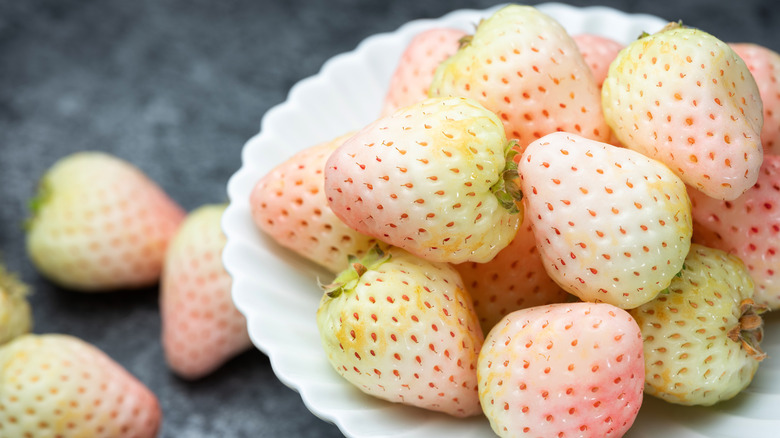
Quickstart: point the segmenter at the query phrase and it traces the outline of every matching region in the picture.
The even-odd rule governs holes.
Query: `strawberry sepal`
[[[356,287],[361,277],[367,272],[378,267],[382,264],[390,260],[391,255],[382,250],[379,245],[374,245],[365,255],[362,259],[358,259],[355,255],[349,255],[349,266],[337,275],[333,282],[329,284],[320,284],[320,286],[329,298],[336,298],[344,292],[350,292]]]
[[[28,200],[28,208],[30,212],[30,216],[24,221],[23,226],[25,230],[29,230],[44,205],[48,202],[52,195],[51,185],[45,177],[40,182],[36,193],[32,198]]]
[[[497,198],[500,204],[512,214],[521,212],[521,201],[523,196],[518,179],[518,165],[515,157],[520,153],[517,147],[517,141],[513,140],[507,143],[505,154],[505,167],[500,176],[499,180],[491,187],[491,191]]]
[[[728,334],[729,339],[736,342],[740,342],[749,355],[758,361],[765,359],[767,355],[760,347],[760,343],[763,338],[763,320],[760,315],[767,310],[767,306],[763,305],[757,304],[751,299],[744,299],[740,304],[740,316],[738,324],[731,329]]]

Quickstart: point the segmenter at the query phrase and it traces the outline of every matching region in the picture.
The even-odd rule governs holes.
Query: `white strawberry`
[[[757,183],[734,201],[724,201],[711,198],[693,189],[689,190],[694,221],[694,242],[713,248],[724,250],[739,257],[745,264],[755,284],[754,300],[761,305],[765,305],[771,310],[780,309],[780,155],[765,155]]]
[[[714,198],[728,200],[737,198],[755,183],[763,155],[760,137],[763,119],[761,98],[755,80],[741,58],[726,44],[706,32],[671,24],[658,33],[640,38],[623,49],[611,65],[602,89],[602,101],[605,118],[622,144],[664,163],[689,185]]]
[[[590,69],[600,90],[606,77],[610,65],[624,45],[616,41],[606,37],[594,34],[586,33],[572,36]],[[607,143],[617,146],[623,146],[610,128],[610,134]]]
[[[511,152],[512,144],[506,141],[500,119],[473,100],[462,98],[431,98],[373,122],[349,139],[328,158],[325,170],[325,190],[331,209],[345,224],[361,232],[430,260],[458,263],[468,261],[484,262],[490,260],[511,241],[522,218],[510,186],[516,174],[512,169],[515,161],[505,159]]]
[[[439,65],[431,86],[430,96],[462,96],[471,98],[497,114],[504,125],[507,138],[516,139],[521,150],[529,143],[551,132],[566,131],[605,142],[611,134],[601,111],[600,90],[590,70],[573,39],[557,21],[532,6],[506,5],[481,22],[473,36],[464,42],[458,52]]]
[[[462,38],[466,36],[466,32],[459,29],[449,28],[432,28],[415,35],[406,47],[392,76],[381,112],[381,116],[389,115],[401,108],[414,104],[427,98],[432,79],[439,64],[458,50]]]
[[[158,282],[168,241],[178,227],[185,213],[161,188],[133,165],[117,157],[101,152],[79,152],[60,159],[42,176],[39,192],[32,204],[34,216],[28,221],[27,238],[27,250],[32,261],[42,274],[61,286],[76,290],[93,292],[146,287]]]
[[[28,293],[28,289],[27,285],[23,283],[14,275],[8,271],[4,265],[0,262],[0,345],[1,345],[22,334],[29,332],[32,326],[32,314],[30,306],[26,297]]]
[[[358,232],[344,224],[331,210],[324,189],[324,169],[326,161],[333,151],[344,143],[353,134],[346,134],[329,141],[304,149],[276,167],[257,182],[250,195],[250,203],[253,220],[257,227],[281,245],[335,273],[348,267],[347,261],[349,255],[361,256],[377,243],[376,239]]]
[[[160,427],[162,414],[157,397],[134,376],[96,347],[72,336],[55,334],[39,335],[28,334],[20,336],[0,347],[0,437],[82,437],[109,438],[155,438]]]
[[[545,267],[550,276],[566,290],[586,301],[603,301],[626,309],[635,307],[652,299],[668,285],[681,268],[690,246],[692,231],[690,204],[685,185],[664,165],[636,152],[565,133],[553,133],[528,146],[519,163],[519,170],[526,208]]]
[[[397,248],[392,248],[386,253],[371,251],[361,262],[353,261],[352,267],[342,272],[326,290],[317,312],[317,324],[324,349],[331,364],[338,373],[363,392],[382,399],[447,413],[460,418],[480,414],[476,375],[477,357],[483,341],[483,335],[469,297],[457,272],[449,264],[428,262]]]
[[[760,135],[763,149],[765,154],[780,154],[780,53],[761,45],[750,43],[731,43],[730,46],[743,60],[756,81],[762,102],[764,123]]]
[[[650,302],[630,311],[640,326],[643,335],[646,375],[646,393],[675,404],[692,405],[709,405],[734,397],[750,383],[764,355],[759,346],[763,336],[763,324],[759,313],[763,310],[752,301],[754,286],[744,265],[738,258],[722,251],[693,244],[679,277],[674,278],[668,290]]]
[[[502,437],[622,437],[633,424],[643,400],[644,368],[642,337],[636,322],[626,311],[605,303],[570,303],[534,307],[513,312],[500,321],[487,336],[479,357],[478,368],[480,398],[483,410],[495,432]]]
[[[167,363],[176,374],[187,379],[195,379],[208,375],[234,356],[246,350],[251,346],[245,317],[236,309],[231,296],[232,279],[223,267],[221,256],[226,240],[221,228],[221,220],[225,205],[204,205],[191,212],[172,239],[168,248],[160,288],[160,307],[162,327],[161,339]]]
[[[488,333],[493,326],[506,315],[516,310],[542,305],[569,301],[573,297],[564,291],[546,272],[537,247],[530,222],[530,217],[526,215],[522,224],[511,243],[487,263],[468,262],[455,265],[463,280],[472,299],[484,333]]]
[[[617,56],[624,45],[610,38],[590,33],[585,33],[572,36],[585,61],[590,68],[596,82],[600,88],[606,78],[610,64]]]

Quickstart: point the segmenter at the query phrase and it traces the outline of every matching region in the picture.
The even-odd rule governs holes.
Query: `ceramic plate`
[[[485,10],[459,10],[437,19],[414,20],[394,32],[375,35],[364,40],[355,50],[335,57],[326,62],[319,73],[298,83],[291,89],[287,100],[267,112],[262,121],[260,133],[248,141],[242,150],[242,166],[227,183],[230,202],[222,222],[228,240],[223,255],[225,266],[234,279],[233,292],[235,303],[248,320],[248,330],[255,345],[269,357],[275,373],[282,382],[299,392],[305,404],[315,415],[338,426],[345,435],[352,437],[428,438],[433,436],[462,437],[494,436],[485,417],[460,419],[374,399],[353,388],[332,370],[321,348],[314,316],[321,296],[316,278],[330,279],[329,274],[278,246],[259,232],[252,223],[248,200],[255,181],[297,151],[361,127],[374,119],[379,112],[390,77],[403,50],[414,35],[430,27],[455,27],[471,32],[478,21],[497,8]],[[750,436],[754,438],[776,436],[780,423],[777,407],[780,403],[780,350],[778,318],[770,314],[764,346],[770,358],[763,363],[752,385],[736,399],[711,408],[689,408],[669,405],[648,396],[628,437],[716,438]],[[627,44],[643,31],[654,32],[666,23],[661,18],[645,15],[632,15],[604,7],[577,8],[557,3],[549,3],[536,6],[560,22],[572,34],[593,32]]]

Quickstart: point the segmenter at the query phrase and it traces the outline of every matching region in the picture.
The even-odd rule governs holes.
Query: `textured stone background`
[[[71,333],[99,346],[157,392],[165,412],[162,437],[341,437],[337,428],[312,416],[295,393],[277,381],[265,356],[257,351],[246,352],[204,380],[187,384],[165,370],[160,343],[156,289],[98,295],[84,295],[58,289],[37,274],[25,256],[22,223],[27,214],[26,200],[33,195],[38,178],[55,160],[77,150],[105,150],[136,164],[188,210],[206,203],[226,201],[225,182],[240,165],[240,151],[245,141],[258,131],[260,118],[270,107],[283,101],[292,84],[317,72],[325,59],[352,49],[369,34],[393,30],[410,19],[440,16],[453,9],[490,7],[496,2],[428,0],[365,1],[137,0],[0,0],[0,250],[7,265],[33,287],[35,332]],[[599,3],[625,11],[650,13],[705,29],[726,41],[753,41],[780,51],[777,29],[780,11],[775,0],[710,1],[614,0]],[[582,7],[592,2],[572,1]]]

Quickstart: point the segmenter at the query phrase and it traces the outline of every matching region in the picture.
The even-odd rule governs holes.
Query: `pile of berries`
[[[333,281],[325,285],[316,320],[324,351],[334,369],[350,383],[375,397],[459,416],[486,415],[498,436],[622,436],[632,425],[646,393],[678,405],[710,405],[733,397],[749,384],[762,359],[762,312],[780,307],[780,285],[777,280],[780,224],[780,162],[774,149],[780,134],[779,54],[754,44],[727,44],[703,31],[675,23],[626,45],[593,35],[569,35],[558,22],[531,6],[507,5],[480,22],[472,36],[456,29],[434,28],[417,35],[408,46],[393,77],[380,115],[365,127],[301,151],[258,180],[249,198],[255,225],[279,244],[333,272]]]

